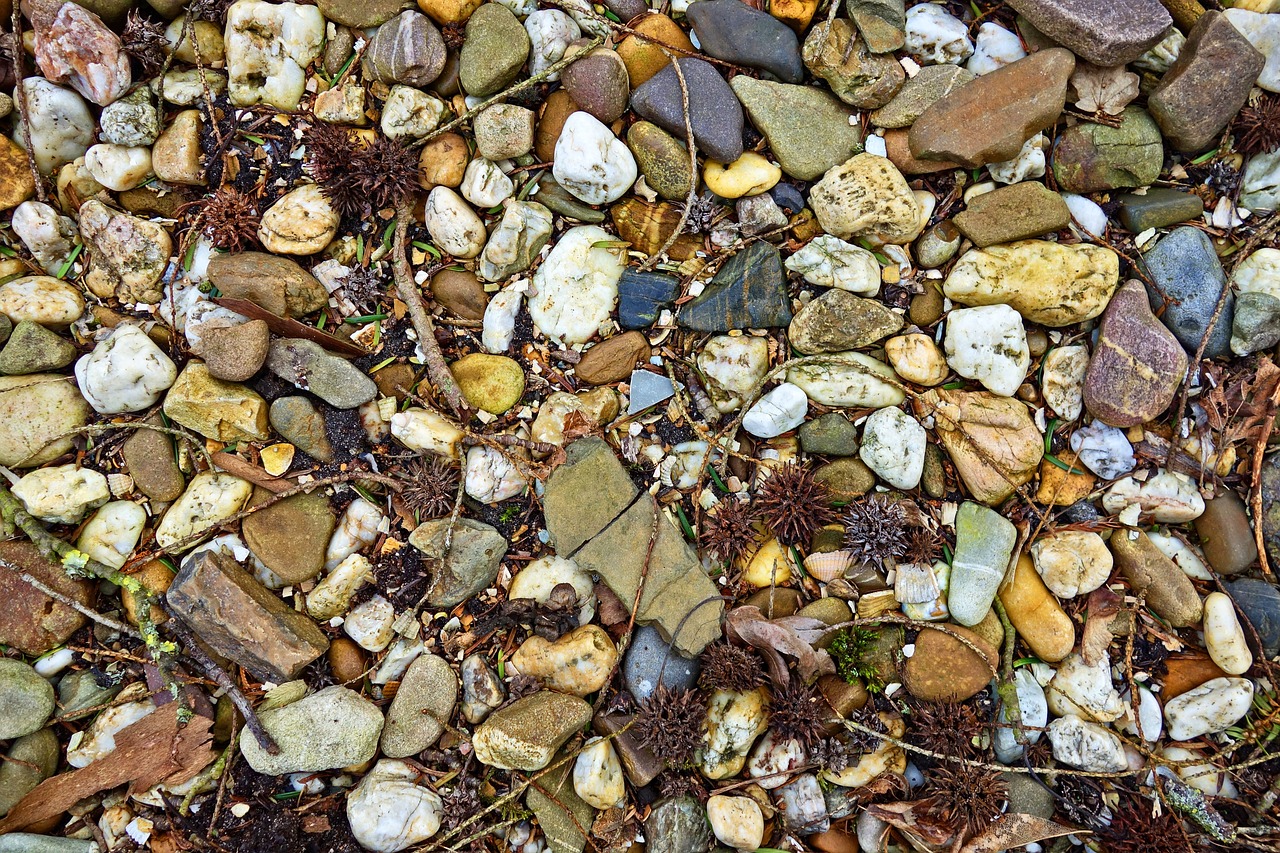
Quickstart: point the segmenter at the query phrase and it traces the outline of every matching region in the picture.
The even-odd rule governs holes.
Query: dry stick
[[[51,444],[62,439],[83,435],[94,435],[103,434],[116,430],[147,430],[181,438],[203,455],[207,464],[212,467],[214,462],[205,445],[194,436],[184,430],[148,423],[142,420],[128,422],[91,424],[62,433],[51,438],[29,455],[22,464],[36,456]]]
[[[165,685],[175,701],[179,702],[181,719],[184,711],[188,717],[191,712],[185,698],[183,687],[175,675],[177,647],[163,641],[151,617],[151,607],[156,601],[154,594],[136,579],[90,558],[65,541],[50,534],[41,521],[28,513],[25,507],[12,493],[7,486],[0,485],[0,514],[23,531],[46,559],[59,563],[69,573],[74,570],[111,582],[127,590],[133,595],[138,606],[137,616],[141,638]]]
[[[684,74],[677,60],[667,48],[663,47],[662,51],[668,58],[677,78],[681,96],[684,127],[689,158],[691,179],[688,194],[677,225],[661,246],[640,265],[640,271],[649,271],[674,244],[685,229],[697,191],[697,147],[692,127],[688,87]]]
[[[407,201],[402,201],[397,205],[392,260],[392,270],[398,296],[405,304],[425,355],[429,378],[444,396],[455,416],[465,423],[470,417],[471,411],[444,359],[435,335],[434,325],[427,311],[416,283],[407,256],[407,229],[412,215]]]
[[[247,727],[264,750],[272,755],[279,755],[280,749],[270,734],[265,730],[255,712],[252,705],[231,679],[229,674],[213,660],[198,643],[189,628],[178,619],[174,618],[166,622],[166,628],[187,646],[187,653],[226,694],[244,719]]]
[[[0,560],[0,565],[12,571],[22,580],[40,592],[61,604],[76,611],[90,620],[137,639],[142,639],[142,635],[132,627],[95,611],[72,598],[54,589],[7,560]]]
[[[444,134],[453,130],[494,104],[506,101],[510,97],[535,85],[550,76],[557,73],[583,56],[588,52],[604,42],[604,36],[597,36],[574,53],[559,60],[540,72],[515,85],[501,91],[418,140],[414,145],[418,147]]]
[[[19,124],[24,142],[25,153],[30,171],[34,181],[37,199],[43,203],[48,201],[42,177],[37,166],[31,139],[30,120],[24,83],[22,64],[23,46],[20,3],[13,3],[11,19],[14,41],[12,60],[16,81],[14,92],[21,118]]]

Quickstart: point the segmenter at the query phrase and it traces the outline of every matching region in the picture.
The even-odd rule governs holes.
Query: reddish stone
[[[108,105],[124,94],[131,84],[130,64],[119,37],[107,27],[97,15],[73,3],[65,3],[54,11],[54,2],[35,3],[35,56],[41,70],[49,81],[66,84],[97,105]]]
[[[19,577],[14,568],[0,567],[0,645],[11,646],[28,655],[42,654],[64,642],[85,623],[85,616],[40,591]],[[92,606],[96,585],[86,581],[71,580],[59,565],[43,557],[35,545],[26,541],[0,541],[0,559],[35,578],[47,586],[85,606]]]

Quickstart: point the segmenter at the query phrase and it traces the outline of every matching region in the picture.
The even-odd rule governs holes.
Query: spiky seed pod
[[[982,755],[982,749],[974,742],[984,734],[985,728],[976,710],[972,705],[960,703],[922,703],[912,704],[906,734],[906,740],[920,747],[945,756],[976,759]],[[916,759],[927,759],[925,763],[932,763],[932,759],[917,755]]]
[[[756,511],[749,503],[732,498],[723,499],[711,512],[704,516],[700,531],[700,538],[703,548],[722,562],[734,563],[754,549],[758,543],[758,535],[753,525],[757,519]]]
[[[414,459],[406,468],[405,475],[407,481],[400,494],[401,499],[409,510],[415,513],[420,521],[447,516],[452,512],[461,475],[459,467],[438,456]]]
[[[747,692],[760,686],[763,682],[763,668],[760,660],[751,650],[731,644],[728,640],[721,640],[706,646],[700,658],[701,669],[698,684],[704,690],[725,690],[737,692]]]
[[[951,763],[935,768],[926,781],[924,791],[930,812],[938,819],[966,837],[973,837],[1001,815],[1008,798],[1008,787],[1002,778],[994,772],[965,764]]]
[[[775,691],[770,706],[770,727],[780,736],[800,741],[808,748],[817,744],[823,739],[825,723],[835,716],[833,709],[819,693],[793,679],[788,689]]]
[[[459,50],[465,40],[465,24],[455,23],[443,25],[440,30],[446,48],[450,50]]]
[[[187,13],[195,20],[203,20],[218,23],[223,23],[227,11],[235,0],[191,0],[188,6]]]
[[[1264,94],[1253,104],[1249,104],[1240,110],[1233,122],[1237,151],[1247,156],[1252,156],[1280,149],[1280,95]]]
[[[257,231],[261,218],[256,199],[230,185],[223,185],[212,195],[184,207],[183,216],[190,210],[194,210],[193,227],[216,247],[235,253],[258,244]]]
[[[355,155],[356,145],[347,130],[343,127],[325,122],[317,121],[304,130],[302,139],[306,150],[306,169],[315,181],[323,187],[343,174],[349,167]]]
[[[684,766],[692,760],[695,752],[702,743],[707,713],[706,703],[700,693],[680,688],[671,689],[662,683],[641,705],[634,720],[632,730],[643,745],[672,767]]]
[[[1118,802],[1109,825],[1099,824],[1096,830],[1104,842],[1106,853],[1190,853],[1193,849],[1182,821],[1170,806],[1165,806],[1157,812],[1155,802],[1137,792],[1121,790]]]
[[[121,38],[123,50],[138,62],[146,74],[153,75],[163,66],[168,45],[165,35],[165,27],[160,23],[151,21],[144,17],[135,9],[129,12]]]
[[[925,527],[913,527],[907,535],[903,557],[908,562],[927,566],[931,566],[939,554],[940,550],[940,541],[938,536],[932,531]]]
[[[356,193],[364,198],[359,208],[377,210],[395,206],[414,192],[418,187],[419,161],[418,154],[399,140],[380,135],[360,151],[349,172],[348,182],[353,186]]]
[[[872,753],[879,749],[883,742],[881,738],[860,729],[849,728],[842,738],[851,750],[859,754]],[[887,726],[872,706],[869,704],[857,712],[849,719],[866,729],[881,734],[887,734],[889,730]]]
[[[686,230],[691,233],[709,233],[728,213],[727,208],[720,204],[709,194],[702,194],[694,197],[688,209],[688,215],[686,221]]]
[[[369,310],[377,304],[383,293],[381,276],[371,269],[355,265],[342,280],[343,291],[347,299],[360,310]]]
[[[847,549],[854,551],[863,562],[879,563],[887,558],[896,560],[905,555],[908,544],[908,524],[905,509],[897,502],[873,496],[849,504],[842,519],[846,530],[844,540]]]
[[[774,469],[758,490],[755,505],[761,519],[783,545],[792,546],[802,545],[807,547],[813,534],[824,525],[834,520],[838,515],[831,506],[831,495],[828,487],[814,478],[812,471],[795,463],[790,463]]]

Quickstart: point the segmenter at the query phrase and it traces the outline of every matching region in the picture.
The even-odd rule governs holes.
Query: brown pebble
[[[639,331],[629,331],[606,340],[586,350],[575,369],[576,376],[583,382],[592,385],[601,385],[621,381],[630,376],[636,365],[647,360],[651,354],[647,337]]]
[[[943,312],[944,300],[942,293],[936,286],[926,283],[924,292],[913,297],[908,310],[908,315],[912,323],[923,328],[933,325],[941,318]]]
[[[462,319],[478,321],[483,319],[489,296],[475,274],[469,271],[443,270],[432,277],[430,285],[433,299],[448,311]]]
[[[350,686],[354,682],[361,678],[367,666],[365,651],[349,638],[341,637],[332,641],[328,651],[328,659],[335,681],[341,684]]]

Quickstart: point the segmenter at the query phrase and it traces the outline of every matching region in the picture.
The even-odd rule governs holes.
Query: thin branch
[[[407,229],[412,216],[407,201],[402,201],[397,208],[392,257],[392,267],[397,295],[406,306],[424,354],[430,380],[441,392],[456,416],[464,423],[470,419],[471,411],[444,359],[435,335],[434,325],[423,301],[407,257]]]
[[[677,60],[667,48],[663,47],[662,51],[670,60],[670,64],[676,75],[681,95],[683,119],[690,166],[690,184],[686,200],[677,225],[661,246],[640,265],[640,271],[649,271],[657,264],[661,256],[669,250],[684,231],[696,196],[698,184],[697,149],[691,121],[689,94],[686,78]]]
[[[16,79],[14,94],[21,117],[19,125],[23,140],[26,158],[34,181],[37,200],[43,203],[48,201],[43,180],[36,163],[31,135],[30,118],[24,83],[24,74],[22,64],[24,49],[22,34],[22,15],[20,3],[14,3],[11,16],[12,32],[14,40],[12,55],[12,64]]]

